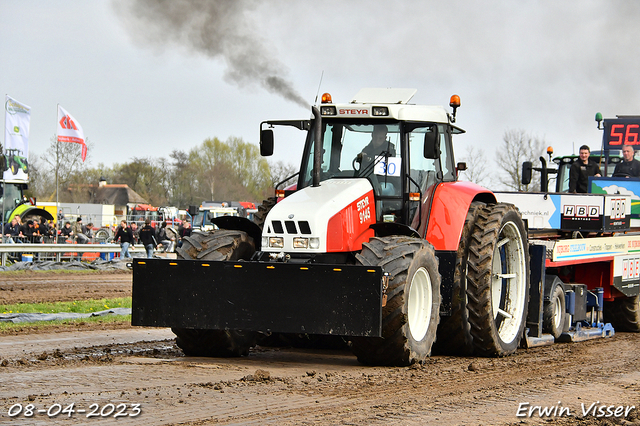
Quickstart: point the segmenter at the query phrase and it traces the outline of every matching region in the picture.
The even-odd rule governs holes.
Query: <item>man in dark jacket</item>
[[[617,164],[615,168],[613,176],[616,177],[640,177],[640,162],[634,158],[635,152],[633,146],[629,145],[623,145],[622,151],[623,155],[623,161]]]
[[[145,219],[145,225],[139,230],[139,239],[145,247],[148,259],[153,257],[154,248],[157,246],[156,238],[156,234],[154,229],[151,225],[150,219]]]
[[[586,145],[582,145],[579,150],[579,158],[571,166],[569,172],[569,193],[588,193],[588,180],[589,176],[595,176],[599,177],[602,175],[598,164],[589,159],[590,153],[590,148]]]
[[[120,241],[121,249],[121,260],[125,258],[132,258],[129,252],[129,247],[133,248],[133,234],[131,230],[127,225],[126,221],[122,219],[121,223],[116,232],[115,239],[114,241],[116,242]]]

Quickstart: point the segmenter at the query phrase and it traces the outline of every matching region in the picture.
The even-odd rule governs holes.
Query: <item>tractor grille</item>
[[[284,228],[282,222],[278,220],[272,220],[270,229],[271,228],[275,234],[285,234],[284,230],[286,229],[287,234],[297,234],[310,235],[312,232],[308,221],[292,221],[290,220],[284,221]]]

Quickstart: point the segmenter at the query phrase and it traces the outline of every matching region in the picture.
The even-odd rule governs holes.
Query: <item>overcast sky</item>
[[[463,157],[469,146],[476,146],[492,159],[506,130],[519,128],[543,139],[559,154],[568,154],[585,142],[597,150],[602,137],[593,118],[599,110],[607,119],[619,114],[640,114],[640,1],[494,1],[306,1],[214,1],[0,0],[0,91],[31,107],[30,154],[43,154],[56,130],[56,104],[62,105],[81,124],[92,145],[89,166],[128,162],[134,157],[167,157],[174,148],[187,151],[209,138],[239,137],[257,145],[261,120],[308,118],[323,74],[320,92],[331,92],[334,102],[347,102],[362,87],[398,87],[419,89],[411,103],[448,106],[450,94],[459,94],[462,102],[456,123],[468,132],[455,138],[457,157]],[[298,164],[303,138],[276,134],[275,160]]]

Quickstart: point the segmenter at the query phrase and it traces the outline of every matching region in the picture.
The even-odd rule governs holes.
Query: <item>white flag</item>
[[[82,145],[82,150],[81,155],[83,162],[86,160],[87,148],[82,128],[78,122],[59,105],[58,106],[58,111],[57,142],[64,142],[77,143]]]
[[[28,180],[28,164],[27,160],[28,152],[28,145],[30,118],[30,107],[20,103],[7,95],[5,103],[5,142],[6,164],[0,165],[8,168],[3,175],[4,180]]]

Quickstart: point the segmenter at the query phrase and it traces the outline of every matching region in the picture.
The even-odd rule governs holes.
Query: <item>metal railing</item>
[[[6,243],[0,244],[1,264],[4,267],[10,254],[15,258],[28,254],[33,255],[34,260],[51,260],[62,261],[63,258],[70,259],[82,259],[84,254],[120,253],[121,249],[120,244],[56,244],[34,243]],[[141,243],[133,248],[129,247],[129,252],[145,253],[145,249]]]

